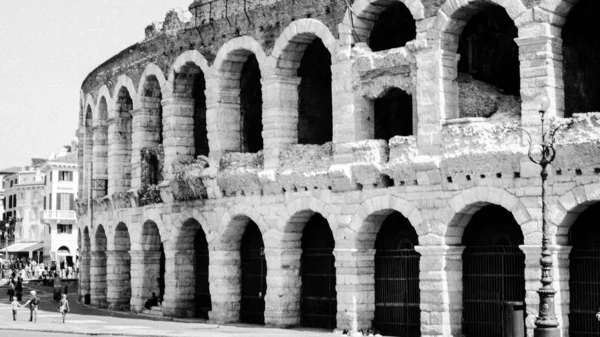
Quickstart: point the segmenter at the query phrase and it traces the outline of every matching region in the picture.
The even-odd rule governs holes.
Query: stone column
[[[102,251],[91,251],[90,272],[90,283],[91,305],[93,305],[104,309],[107,305],[106,270],[106,252]]]
[[[132,145],[131,168],[131,188],[138,189],[141,185],[141,155],[140,151],[145,148],[158,146],[160,138],[158,131],[160,127],[159,120],[155,117],[155,113],[148,108],[137,109],[131,110],[132,118]]]
[[[420,261],[420,284],[421,336],[437,336],[441,337],[460,336],[462,327],[462,254],[465,247],[461,246],[416,246],[415,250],[421,254]]]
[[[108,194],[110,196],[115,193],[126,192],[131,187],[131,122],[131,118],[129,117],[120,117],[112,118],[107,121],[108,125]],[[127,112],[122,114],[130,115]]]
[[[162,100],[163,110],[163,118],[164,122],[163,129],[164,138],[163,142],[164,148],[164,163],[165,179],[168,180],[172,177],[172,165],[177,158],[182,158],[189,159],[193,157],[195,152],[194,133],[194,99],[174,97]]]
[[[210,158],[217,160],[224,154],[230,152],[240,152],[241,127],[240,116],[240,104],[239,89],[233,91],[230,87],[239,87],[238,83],[227,84],[221,82],[232,81],[236,81],[225,78],[224,74],[217,74],[217,78],[211,77],[206,77],[206,100],[207,110],[206,114],[207,130],[210,152]]]
[[[336,272],[337,310],[337,328],[342,330],[347,329],[351,331],[370,328],[374,315],[375,304],[374,301],[375,285],[374,278],[374,249],[363,250],[351,249],[334,249]]]
[[[108,160],[108,147],[107,126],[103,121],[99,124],[94,126],[93,129],[93,179],[104,180],[108,178],[107,166]],[[107,194],[102,190],[97,188],[92,184],[93,197],[96,198],[105,196]]]
[[[192,248],[191,250],[185,250],[165,251],[166,257],[165,293],[166,293],[163,305],[163,314],[170,316],[183,317],[194,317],[195,311],[195,252]]]
[[[241,276],[240,263],[240,255],[239,251],[226,251],[220,250],[218,251],[210,251],[209,277],[210,283],[210,290],[212,301],[212,309],[209,313],[209,318],[210,322],[219,323],[239,322],[240,301],[241,297],[240,280]]]
[[[520,70],[521,84],[520,91],[522,102],[522,125],[528,130],[534,131],[540,123],[538,112],[539,108],[534,101],[535,96],[545,92],[551,103],[546,115],[564,117],[564,92],[562,54],[562,38],[553,35],[557,28],[549,23],[533,22],[523,27],[519,27],[519,38],[514,39],[519,47]]]
[[[568,336],[568,319],[570,299],[569,284],[569,256],[572,246],[565,246],[551,245],[550,249],[553,255],[553,286],[557,291],[555,298],[555,310],[562,336]],[[541,276],[541,267],[540,263],[541,253],[541,245],[522,245],[518,247],[525,253],[525,282],[526,296],[525,301],[527,305],[526,325],[527,329],[527,336],[532,337],[539,308],[539,296],[537,292],[542,285],[540,280]]]
[[[107,274],[106,278],[107,286],[107,298],[108,308],[114,310],[130,310],[131,290],[131,272],[130,267],[131,259],[127,251],[106,251],[107,261]]]
[[[90,294],[90,253],[86,251],[82,251],[80,256],[81,260],[79,266],[79,281],[80,297],[79,299],[80,303],[85,303],[85,296]]]
[[[159,256],[155,257],[151,256],[152,254],[145,254],[151,252],[146,252],[139,250],[136,251],[129,251],[130,258],[131,286],[131,310],[135,312],[141,312],[145,303],[150,297],[153,289],[148,289],[147,285],[151,283],[146,280],[146,263],[154,261],[159,264],[160,254],[154,254]]]
[[[289,145],[298,143],[298,85],[300,84],[301,78],[295,76],[273,75],[263,74],[263,78],[261,79],[263,103],[263,129],[262,133],[264,148],[264,165],[265,169],[276,169],[278,166],[279,153]]]
[[[265,324],[270,326],[283,327],[292,327],[300,325],[300,310],[301,290],[300,261],[302,249],[291,249],[265,248],[265,256],[267,264],[267,291],[265,297]]]
[[[442,125],[440,121],[459,117],[457,71],[457,66],[460,55],[455,53],[442,50],[426,50],[416,51],[416,86],[415,90],[416,96],[416,111],[418,118],[417,128],[416,132],[420,154],[440,154],[442,141],[441,134]]]
[[[93,151],[93,146],[92,127],[85,127],[84,131],[83,144],[84,150],[83,171],[83,175],[81,178],[83,181],[83,192],[81,196],[81,200],[88,200],[89,196],[90,186],[92,173]]]

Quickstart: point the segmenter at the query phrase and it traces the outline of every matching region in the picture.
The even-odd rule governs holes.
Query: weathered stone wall
[[[162,242],[168,282],[164,295],[163,314],[178,316],[194,316],[194,304],[186,300],[194,296],[190,238],[203,229],[209,245],[209,274],[212,308],[208,317],[215,322],[236,322],[240,315],[240,240],[247,223],[254,221],[263,235],[267,265],[266,324],[291,327],[300,323],[300,241],[306,221],[316,212],[326,218],[335,238],[338,329],[368,329],[374,316],[373,244],[383,217],[396,210],[408,219],[419,235],[421,336],[461,336],[463,232],[473,214],[487,204],[499,205],[511,212],[524,235],[527,318],[528,336],[532,333],[538,303],[541,209],[539,168],[527,159],[527,132],[538,140],[540,132],[539,107],[534,98],[544,92],[551,101],[546,115],[565,122],[562,57],[560,30],[575,1],[547,0],[536,1],[500,0],[478,2],[446,0],[401,0],[415,20],[416,37],[401,47],[374,52],[368,45],[370,32],[385,6],[367,0],[355,1],[350,12],[344,2],[298,2],[284,0],[266,2],[248,1],[245,12],[241,1],[232,1],[226,15],[223,1],[209,15],[202,0],[198,8],[199,30],[170,16],[161,32],[148,29],[148,38],[112,58],[91,73],[82,86],[80,125],[84,179],[80,193],[80,230],[91,238],[91,246],[83,239],[81,295],[90,294],[94,305],[139,311],[151,292],[158,292]],[[549,218],[557,288],[557,308],[563,336],[568,336],[569,291],[568,286],[568,230],[579,212],[600,199],[598,137],[600,126],[596,113],[573,117],[573,126],[558,136],[559,153],[549,178]],[[518,29],[520,101],[484,84],[471,85],[466,95],[458,75],[460,35],[470,18],[491,3],[501,7]],[[303,131],[299,129],[302,77],[301,66],[305,50],[319,38],[330,56],[331,74],[332,141],[321,145],[299,145]],[[244,153],[240,77],[250,54],[255,56],[261,74],[263,151]],[[374,140],[377,123],[373,100],[392,88],[399,88],[412,96],[412,120],[412,135]],[[163,180],[153,187],[158,194],[149,205],[140,206],[139,190],[142,185],[141,152],[161,143],[164,147]],[[206,133],[209,155],[196,159],[194,111],[201,111],[202,98],[194,100],[193,76],[202,72],[205,81]],[[107,144],[109,197],[93,196],[93,215],[88,207],[89,167],[101,164]],[[109,127],[104,131],[101,103],[105,99]],[[471,111],[466,115],[485,116],[496,111],[492,118],[461,118],[461,110]],[[132,137],[117,137],[117,132],[130,132]],[[487,97],[492,110],[478,100]],[[124,230],[131,242],[125,249]]]

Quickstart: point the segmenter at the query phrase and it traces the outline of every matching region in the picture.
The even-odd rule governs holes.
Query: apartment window
[[[44,210],[45,210],[49,209],[47,207],[47,198],[45,195],[43,199],[43,204]]]
[[[52,194],[49,194],[48,197],[48,210],[52,210]]]
[[[74,194],[70,193],[58,193],[57,196],[57,210],[74,210]]]
[[[73,172],[71,171],[59,171],[59,181],[73,181]]]
[[[10,186],[12,189],[14,181],[12,180],[10,180]]]
[[[71,234],[72,232],[72,225],[68,224],[58,224],[57,227],[57,233],[60,234]]]

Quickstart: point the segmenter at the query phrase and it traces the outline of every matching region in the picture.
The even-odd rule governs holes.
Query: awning
[[[8,247],[8,252],[10,253],[29,252],[37,251],[38,250],[43,249],[43,242],[29,242],[27,243],[17,243],[13,244]],[[0,251],[4,253],[5,253],[7,249],[7,248],[5,248]]]

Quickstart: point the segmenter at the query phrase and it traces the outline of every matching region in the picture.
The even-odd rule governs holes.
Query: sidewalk
[[[97,309],[82,305],[76,302],[76,294],[68,294],[71,311],[68,315],[66,324],[62,324],[57,302],[53,301],[51,292],[36,287],[41,301],[38,313],[38,323],[29,322],[29,309],[21,308],[18,313],[17,322],[13,322],[10,306],[6,294],[6,287],[0,287],[0,330],[8,330],[31,331],[67,334],[130,336],[217,336],[221,337],[246,336],[296,336],[319,337],[334,336],[331,332],[307,329],[280,329],[249,325],[221,325],[201,323],[196,320],[186,320],[168,321],[164,319],[142,316],[131,313],[123,313]],[[29,297],[29,287],[24,291],[22,305]]]

